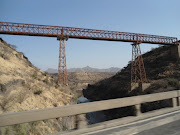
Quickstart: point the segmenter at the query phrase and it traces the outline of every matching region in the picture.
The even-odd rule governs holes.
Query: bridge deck
[[[66,38],[75,38],[82,39],[101,40],[114,41],[133,42],[148,43],[155,44],[172,45],[176,45],[176,42],[179,40],[175,37],[170,37],[154,35],[143,34],[135,33],[124,32],[112,31],[101,30],[89,29],[80,28],[68,27],[57,26],[41,25],[30,24],[16,23],[4,22],[0,22],[0,34],[22,35],[31,36],[42,36],[49,37]]]

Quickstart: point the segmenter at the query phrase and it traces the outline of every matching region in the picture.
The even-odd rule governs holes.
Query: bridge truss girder
[[[82,28],[68,27],[56,26],[42,25],[30,24],[16,23],[4,22],[0,22],[0,34],[22,35],[33,36],[39,36],[52,37],[65,36],[69,38],[87,39],[94,40],[100,40],[113,41],[132,42],[137,42],[155,44],[172,45],[176,45],[178,40],[176,37],[171,37],[154,35],[135,33],[124,32],[112,31],[103,30],[89,29]]]

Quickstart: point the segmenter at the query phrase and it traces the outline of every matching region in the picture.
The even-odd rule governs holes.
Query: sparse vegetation
[[[10,58],[11,57],[7,54],[1,54],[1,57],[6,60],[9,60]]]
[[[63,131],[65,131],[69,129],[67,127],[63,125]]]
[[[56,103],[54,103],[53,106],[56,107],[59,105]]]
[[[46,84],[50,81],[48,81],[48,77],[47,77],[42,81],[45,82]]]
[[[8,44],[0,38],[0,97],[0,113],[15,112],[27,110],[57,106],[62,106],[66,104],[70,104],[72,96],[65,90],[63,92],[60,87],[55,88],[55,82],[54,78],[47,74],[42,72],[42,71],[31,64],[27,57],[25,57],[23,53],[18,52],[14,49]],[[46,122],[40,121],[42,122],[32,124],[28,123],[24,125],[17,125],[5,127],[1,128],[0,134],[5,135],[30,135],[28,134],[35,135],[46,134],[51,133],[62,130],[63,127],[61,123],[61,119],[57,120],[49,120]],[[69,128],[68,126],[65,127]]]
[[[43,77],[44,76],[47,76],[47,73],[46,72],[42,72]]]
[[[17,54],[14,55],[18,58],[19,58],[19,55]]]
[[[42,90],[38,90],[33,93],[36,95],[40,95],[42,92]]]
[[[37,79],[37,73],[35,72],[32,76],[33,79]]]
[[[179,88],[180,85],[178,79],[172,78],[168,78],[167,81],[168,79],[168,84],[175,87],[175,88]]]
[[[12,126],[14,127],[14,129],[18,135],[27,135],[27,131],[28,132],[30,128],[28,124],[20,124]]]

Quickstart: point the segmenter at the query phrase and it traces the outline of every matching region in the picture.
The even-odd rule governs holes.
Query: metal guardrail
[[[175,107],[179,105],[180,105],[180,90],[175,91],[165,92],[152,94],[137,96],[123,98],[115,99],[100,101],[88,103],[79,104],[53,108],[41,109],[28,111],[16,112],[10,113],[0,114],[0,127],[30,122],[44,120],[56,118],[60,117],[76,115],[85,113],[98,111],[111,109],[130,106],[135,106],[135,107],[137,111],[137,115],[141,114],[140,108],[142,103],[157,101],[168,99],[172,99],[173,105]]]

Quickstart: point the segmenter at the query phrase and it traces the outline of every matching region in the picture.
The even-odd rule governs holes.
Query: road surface
[[[162,115],[155,118],[151,118],[135,122],[130,123],[123,126],[119,126],[108,128],[107,128],[100,130],[83,134],[84,135],[180,135],[180,112],[178,111],[179,112],[174,112],[167,114]]]
[[[144,131],[140,133],[136,134],[137,135],[180,135],[180,120],[173,122],[159,127]]]

